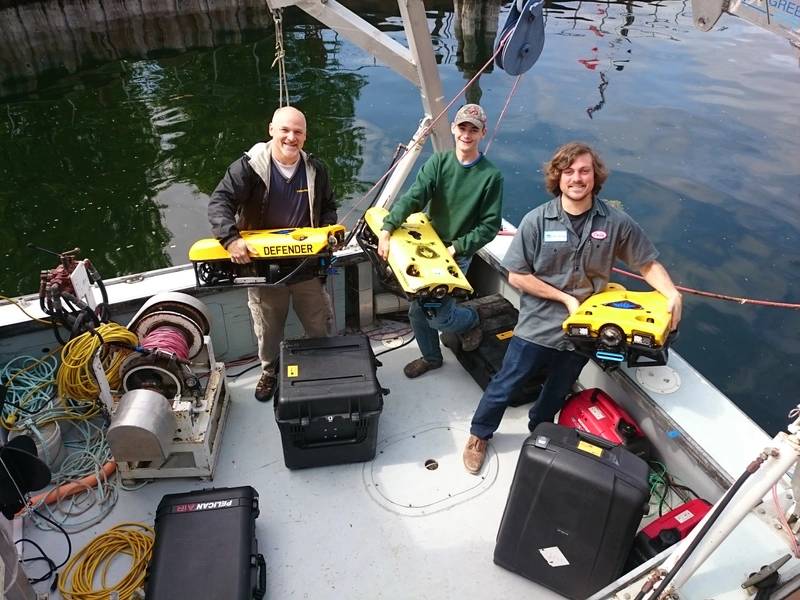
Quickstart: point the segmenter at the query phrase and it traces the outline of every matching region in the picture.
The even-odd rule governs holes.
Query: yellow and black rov
[[[667,309],[667,299],[657,291],[643,292],[629,291],[619,284],[610,283],[604,291],[591,296],[581,304],[577,311],[566,319],[562,325],[565,336],[574,344],[576,351],[592,357],[605,369],[617,367],[625,361],[629,367],[644,366],[661,366],[667,363],[669,346],[678,332],[670,332],[671,313]]]
[[[330,266],[334,249],[344,243],[345,227],[337,224],[314,228],[294,228],[242,231],[241,236],[257,253],[248,264],[233,264],[227,250],[214,238],[201,239],[193,244],[189,251],[189,259],[193,263],[197,287],[266,286],[276,286],[291,283],[299,276],[311,273],[317,276],[324,276]]]
[[[378,237],[388,211],[381,207],[370,207],[354,231],[357,242],[372,263],[382,282],[389,290],[408,299],[421,301],[423,305],[432,307],[446,297],[465,298],[473,294],[473,288],[431,225],[428,216],[423,213],[413,213],[391,234],[388,262],[380,258],[377,253]]]

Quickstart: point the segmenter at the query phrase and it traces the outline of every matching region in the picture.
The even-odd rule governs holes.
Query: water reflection
[[[188,244],[207,232],[203,205],[230,161],[265,135],[266,121],[277,103],[277,84],[269,69],[273,56],[274,41],[265,30],[264,4],[245,8],[233,6],[181,15],[168,25],[155,25],[163,16],[128,15],[128,20],[91,15],[81,26],[60,29],[49,38],[50,48],[38,44],[47,36],[33,36],[26,55],[37,55],[43,72],[25,81],[38,92],[5,102],[6,120],[0,132],[0,168],[6,185],[0,194],[3,216],[0,232],[8,242],[0,286],[6,295],[35,291],[38,269],[48,266],[48,258],[23,250],[28,240],[58,250],[79,245],[106,277],[184,263]],[[342,71],[338,58],[342,42],[302,19],[288,20],[286,44],[292,103],[311,115],[308,148],[328,161],[340,197],[352,195],[362,163],[363,132],[353,124],[354,106],[365,77],[351,72],[328,78],[326,73]],[[80,71],[79,53],[88,61],[180,49],[198,44],[226,44],[209,50],[176,53],[156,59],[118,60]],[[71,35],[76,39],[73,51],[64,53],[64,69],[76,69],[76,73],[51,80],[52,69],[64,44],[62,37]],[[53,2],[19,11],[23,18],[40,9],[40,18],[52,18]],[[20,86],[19,70],[3,85]],[[109,3],[90,6],[86,11],[109,10]],[[3,60],[9,65],[19,54],[6,55]],[[99,27],[105,27],[101,36],[89,35]],[[187,220],[186,206],[196,207]],[[34,17],[30,29],[42,20]]]
[[[462,74],[465,81],[470,81],[480,70],[493,55],[495,39],[498,31],[500,4],[500,0],[455,0],[453,9],[454,19],[454,32],[458,45],[456,65]],[[480,77],[467,89],[465,98],[468,103],[480,103],[483,92],[480,86]],[[494,66],[490,65],[484,72],[487,74],[493,71]]]
[[[151,58],[155,54],[184,52],[189,49],[240,43],[246,40],[249,30],[266,30],[271,25],[271,16],[262,3],[254,0],[230,1],[211,1],[203,7],[198,3],[182,3],[179,10],[177,4],[104,2],[100,0],[89,0],[78,5],[65,5],[59,1],[21,3],[17,6],[7,6],[0,11],[0,20],[4,25],[0,45],[1,96],[34,91],[39,87],[38,75],[46,74],[54,77],[123,58]]]

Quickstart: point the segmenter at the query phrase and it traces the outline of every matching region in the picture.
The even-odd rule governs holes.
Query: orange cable
[[[99,478],[95,475],[89,475],[72,482],[66,482],[48,491],[32,497],[29,502],[29,505],[37,506],[41,503],[48,504],[54,503],[96,486]],[[101,471],[106,480],[116,471],[116,462],[112,459],[104,464]]]
[[[699,290],[683,286],[676,286],[676,289],[682,292],[700,296],[729,301],[736,302],[740,304],[751,304],[779,308],[800,309],[800,304],[765,300],[760,300],[741,297]],[[615,267],[611,270],[619,274],[639,280],[645,281],[644,277]]]

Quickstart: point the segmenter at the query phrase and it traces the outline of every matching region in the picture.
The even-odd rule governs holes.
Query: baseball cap
[[[487,119],[485,111],[477,104],[465,104],[457,111],[454,122],[457,125],[464,122],[470,123],[482,129],[486,128],[486,123]]]

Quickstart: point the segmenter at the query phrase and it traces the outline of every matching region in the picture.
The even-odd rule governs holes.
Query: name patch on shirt
[[[606,239],[607,235],[608,234],[604,231],[600,230],[596,230],[592,232],[591,231],[591,236],[593,239],[600,240]]]
[[[567,242],[567,232],[564,228],[564,230],[548,230],[544,232],[544,242]]]

